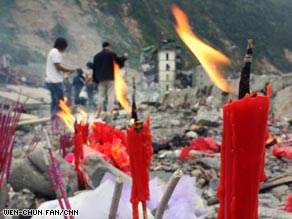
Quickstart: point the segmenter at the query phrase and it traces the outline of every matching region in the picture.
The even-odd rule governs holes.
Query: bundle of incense
[[[25,152],[24,158],[25,157],[27,157],[30,153],[34,151],[37,145],[40,141],[41,140],[38,136],[34,136],[31,141],[26,151]]]
[[[4,112],[4,106],[3,104],[0,110],[0,140],[1,138],[0,145],[0,189],[1,191],[1,186],[5,177],[7,182],[8,181],[11,165],[12,156],[13,152],[13,144],[14,136],[21,114],[23,111],[24,105],[18,101],[16,103],[12,104],[6,112]]]
[[[51,183],[54,191],[56,195],[58,201],[61,209],[65,209],[62,199],[62,195],[60,191],[59,187],[54,176],[52,169],[49,163],[48,159],[43,150],[42,149],[43,156],[49,177]],[[66,219],[68,218],[65,214],[64,217],[64,219]]]
[[[71,145],[71,139],[72,141],[71,137],[72,137],[70,132],[66,130],[65,126],[63,130],[63,131],[60,136],[59,140],[60,144],[60,153],[64,158],[67,154],[67,147],[68,149]]]
[[[58,186],[60,190],[63,200],[64,198],[65,205],[68,210],[71,210],[71,206],[66,192],[64,186],[58,164],[53,154],[51,143],[47,132],[45,129],[43,131],[46,138],[47,144],[48,149],[51,161],[53,167],[53,171],[57,179]],[[69,217],[70,219],[74,219],[74,216],[70,215]]]

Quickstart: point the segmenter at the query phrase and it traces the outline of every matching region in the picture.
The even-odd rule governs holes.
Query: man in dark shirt
[[[98,84],[98,86],[97,117],[99,117],[102,109],[102,103],[107,97],[107,112],[111,113],[114,107],[114,61],[121,67],[123,67],[127,59],[127,55],[120,57],[115,53],[111,50],[111,46],[108,42],[104,42],[102,45],[103,48],[101,52],[97,53],[94,57],[93,66],[93,81]]]

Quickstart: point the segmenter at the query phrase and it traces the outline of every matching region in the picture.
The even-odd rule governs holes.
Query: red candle
[[[76,127],[76,131],[73,138],[74,148],[75,166],[75,171],[77,175],[79,188],[81,190],[85,189],[84,180],[83,175],[80,169],[80,163],[83,164],[84,155],[83,150],[83,141],[84,143],[83,136],[83,131],[82,133],[83,128],[81,124],[77,124]]]
[[[83,144],[87,144],[87,141],[89,129],[89,125],[88,123],[80,124],[81,123],[77,124],[77,128],[78,132],[82,133],[82,138]]]
[[[131,201],[133,208],[133,219],[139,219],[138,212],[138,206],[139,202],[142,202],[143,209],[144,215],[144,219],[146,219],[146,200],[150,200],[149,185],[149,172],[148,170],[151,164],[151,160],[153,153],[152,142],[152,138],[150,130],[150,117],[148,117],[145,124],[141,124],[135,123],[131,128],[127,126],[127,135],[130,163],[132,179]]]
[[[263,168],[264,168],[265,146],[268,113],[269,109],[269,98],[271,91],[271,86],[269,86],[267,96],[261,96],[251,97],[248,93],[243,99],[234,101],[224,106],[223,117],[223,138],[221,150],[221,160],[220,183],[217,193],[217,195],[220,200],[220,207],[218,215],[219,219],[258,219],[258,194],[260,181],[264,179]]]

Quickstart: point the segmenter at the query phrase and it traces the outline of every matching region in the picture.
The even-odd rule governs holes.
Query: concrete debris
[[[222,142],[222,107],[225,100],[220,92],[214,88],[207,91],[213,96],[208,98],[202,92],[196,93],[200,87],[184,89],[178,91],[172,90],[166,103],[162,107],[160,102],[151,99],[153,93],[149,94],[144,90],[138,90],[138,95],[141,99],[137,101],[139,119],[144,120],[150,114],[153,146],[155,152],[150,170],[152,179],[157,176],[165,183],[179,167],[185,174],[196,177],[196,184],[202,191],[202,197],[205,205],[208,209],[208,219],[217,218],[218,204],[216,192],[220,177],[220,152],[210,153],[192,150],[189,152],[190,158],[180,163],[179,159],[182,148],[189,146],[191,141],[200,137],[211,137],[218,143]],[[9,184],[11,198],[7,205],[16,208],[38,206],[41,202],[55,197],[46,170],[44,163],[39,153],[44,143],[40,143],[35,150],[26,158],[22,157],[26,146],[34,135],[40,135],[40,131],[43,127],[50,128],[50,123],[46,121],[42,123],[28,123],[17,131],[15,138],[15,147]],[[284,142],[287,133],[292,133],[292,127],[289,122],[292,118],[289,113],[292,109],[292,104],[289,104],[292,85],[287,84],[283,90],[281,86],[273,91],[270,116],[268,126],[271,135],[277,139],[278,143]],[[259,192],[259,218],[269,218],[290,219],[292,214],[281,210],[284,206],[284,201],[288,199],[287,192],[292,191],[292,181],[285,181],[281,183],[267,186]],[[261,185],[268,185],[274,179],[286,177],[292,174],[291,160],[274,157],[272,153],[273,145],[266,150],[265,171],[267,176],[266,181]],[[122,173],[96,155],[86,159],[85,168],[94,188],[98,186],[105,172],[110,172],[117,176]],[[77,189],[77,178],[72,165],[67,163],[59,154],[58,132],[53,140],[55,154],[61,169],[68,194],[72,195]],[[47,102],[36,97],[27,104],[34,107],[26,109],[29,113],[42,119],[49,116],[49,105],[40,106]],[[129,122],[130,115],[117,107],[115,117],[110,122],[118,128],[124,130]],[[26,202],[18,206],[14,206],[13,199],[19,200],[20,197],[28,197],[22,193],[28,190],[32,193]],[[86,106],[82,108],[91,116],[95,114],[95,109]],[[6,97],[8,92],[0,91],[0,95]],[[187,102],[183,104],[186,94],[188,94]],[[260,88],[259,84],[252,86]],[[38,120],[34,118],[26,121]],[[228,98],[233,97],[231,93]],[[282,133],[284,128],[286,132]]]

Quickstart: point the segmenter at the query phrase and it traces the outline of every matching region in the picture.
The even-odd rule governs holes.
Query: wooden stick
[[[271,179],[271,180],[260,185],[260,191],[265,191],[263,190],[269,189],[273,187],[278,186],[283,184],[287,184],[292,182],[292,176],[286,176],[279,178],[275,179]]]
[[[292,182],[292,176],[287,175],[283,175],[285,176],[277,177],[272,179],[267,182],[261,184],[260,187],[260,191],[258,192],[263,192],[274,187],[284,184],[288,184]],[[219,201],[215,196],[208,201],[208,205],[214,205],[220,202]]]
[[[176,170],[172,176],[169,181],[165,192],[161,200],[157,209],[156,216],[155,214],[155,219],[162,219],[164,212],[165,211],[170,198],[176,186],[180,179],[183,174],[184,173],[180,170]]]
[[[33,125],[39,123],[43,123],[48,122],[50,121],[50,117],[44,117],[46,118],[35,119],[26,121],[22,121],[18,123],[18,126],[31,125]]]
[[[116,219],[116,217],[118,209],[120,199],[122,191],[123,185],[123,180],[122,176],[119,175],[116,179],[115,187],[112,199],[110,210],[109,214],[108,219]]]
[[[0,185],[0,211],[2,211],[6,206],[7,201],[9,201],[9,189],[6,181],[3,181],[2,185]]]

